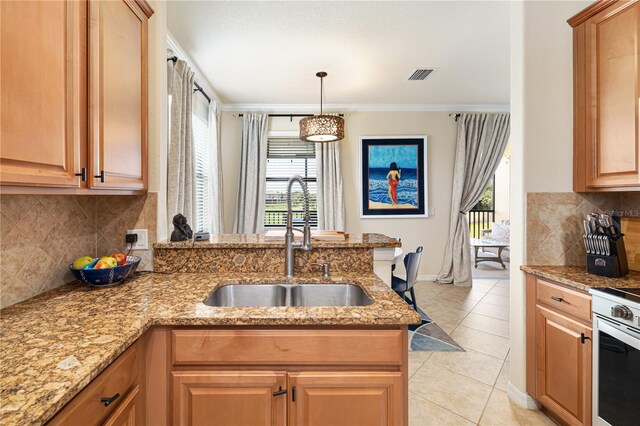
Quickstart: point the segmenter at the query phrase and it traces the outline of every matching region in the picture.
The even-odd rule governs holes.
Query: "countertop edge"
[[[640,288],[640,272],[635,271],[631,271],[627,276],[618,278],[610,278],[587,273],[584,267],[580,266],[564,265],[520,265],[520,271],[544,278],[587,292],[593,288],[622,288],[626,287],[633,288]]]

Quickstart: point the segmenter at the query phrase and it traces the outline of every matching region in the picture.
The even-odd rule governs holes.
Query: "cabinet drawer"
[[[542,303],[555,309],[569,314],[587,321],[591,321],[591,298],[588,294],[583,294],[577,291],[537,278],[536,283],[536,297],[537,301]]]
[[[403,338],[401,330],[173,330],[172,335],[172,360],[174,365],[400,365],[402,361]]]
[[[130,391],[135,387],[138,381],[138,350],[135,344],[118,358],[83,390],[50,421],[49,425],[80,425],[85,426],[99,424],[103,422],[127,396]],[[120,394],[112,403],[106,406],[99,400],[104,397],[111,397]]]

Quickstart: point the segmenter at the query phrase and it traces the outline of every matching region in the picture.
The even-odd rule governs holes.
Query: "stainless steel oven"
[[[591,291],[593,298],[594,327],[593,340],[593,425],[634,426],[640,425],[640,289],[595,289]]]

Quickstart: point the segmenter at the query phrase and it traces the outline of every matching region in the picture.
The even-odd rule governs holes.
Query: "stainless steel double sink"
[[[359,286],[352,284],[229,284],[217,288],[204,299],[204,305],[219,307],[260,307],[297,306],[301,307],[308,306],[365,306],[373,303],[372,299]]]

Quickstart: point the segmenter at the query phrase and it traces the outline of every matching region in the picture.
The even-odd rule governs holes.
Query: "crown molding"
[[[458,112],[510,112],[510,104],[325,104],[324,109],[328,112],[449,112],[453,111]],[[317,113],[319,109],[319,104],[257,104],[235,103],[227,103],[220,106],[223,111],[244,112],[289,113]]]

